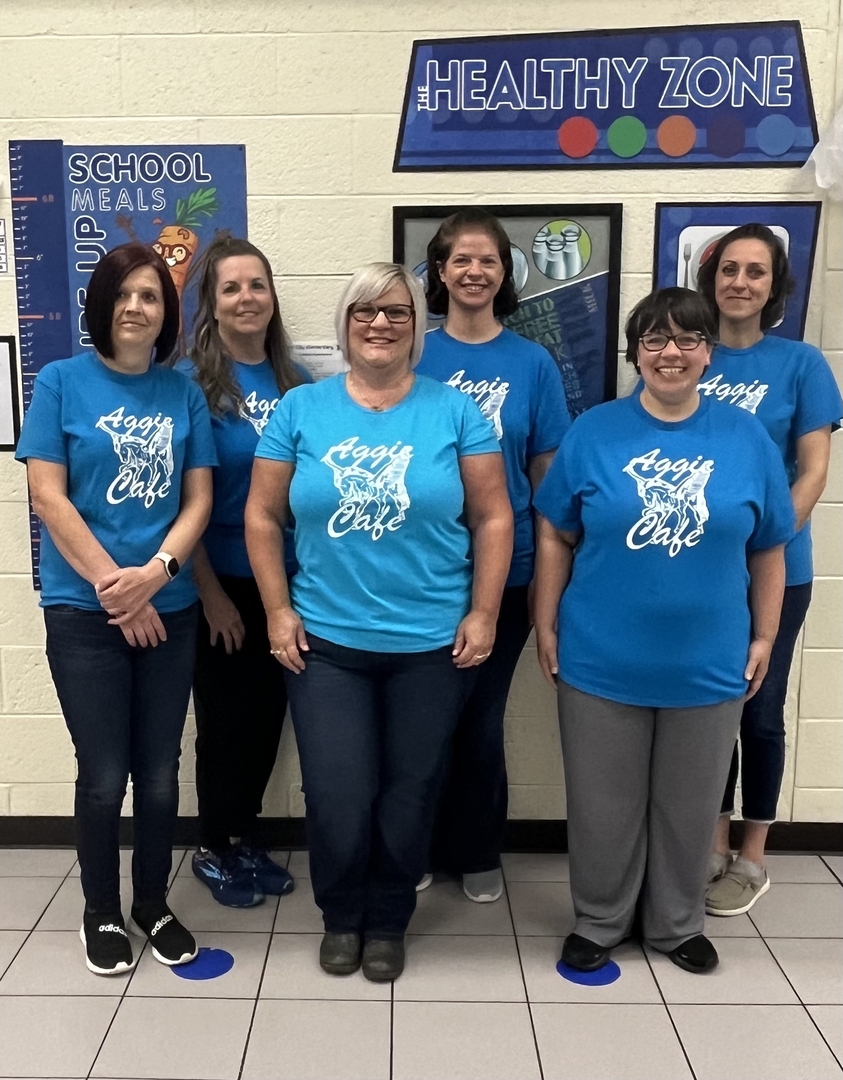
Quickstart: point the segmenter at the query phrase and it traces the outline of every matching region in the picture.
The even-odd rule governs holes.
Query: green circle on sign
[[[612,152],[618,157],[627,158],[634,157],[642,151],[646,143],[647,133],[644,124],[634,116],[625,116],[617,119],[609,126],[607,133],[607,143]]]

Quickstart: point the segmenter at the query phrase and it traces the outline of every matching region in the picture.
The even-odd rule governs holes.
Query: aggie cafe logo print
[[[118,473],[107,489],[106,496],[109,503],[117,505],[129,498],[140,498],[148,510],[158,497],[164,498],[170,490],[174,464],[172,445],[173,418],[159,413],[155,416],[137,417],[125,414],[124,406],[120,406],[109,414],[101,416],[94,426],[110,436],[114,451],[119,461]]]
[[[330,448],[321,460],[332,470],[334,485],[340,493],[339,507],[328,521],[328,534],[334,538],[339,538],[352,531],[367,531],[375,542],[387,531],[393,532],[401,527],[411,503],[404,478],[413,455],[413,447],[399,441],[390,447],[383,445],[372,447],[359,442],[359,436],[353,436]]]
[[[660,458],[661,449],[657,448],[648,453],[630,460],[622,471],[634,481],[643,505],[642,514],[626,535],[626,545],[635,551],[651,544],[667,547],[669,556],[674,557],[684,548],[695,547],[702,537],[709,513],[705,497],[705,488],[714,468],[714,462],[699,455],[692,461],[682,458],[673,461],[666,457]]]

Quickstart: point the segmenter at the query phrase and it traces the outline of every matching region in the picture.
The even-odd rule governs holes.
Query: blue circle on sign
[[[568,981],[576,984],[588,986],[604,986],[613,983],[620,977],[621,971],[617,963],[611,960],[595,971],[586,972],[570,967],[560,959],[555,966],[559,975]]]
[[[796,128],[794,124],[788,117],[779,115],[769,115],[758,124],[756,131],[756,140],[759,148],[769,156],[781,156],[791,149],[796,139]]]
[[[202,947],[195,959],[187,963],[172,968],[173,973],[183,979],[194,981],[203,981],[218,978],[231,970],[234,965],[234,956],[225,950]]]

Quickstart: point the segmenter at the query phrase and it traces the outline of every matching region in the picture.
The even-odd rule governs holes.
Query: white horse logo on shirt
[[[157,499],[165,497],[170,490],[174,464],[172,445],[173,419],[160,413],[155,416],[139,417],[126,414],[122,406],[109,414],[100,417],[95,426],[109,435],[120,463],[118,474],[109,486],[106,495],[108,502],[117,505],[131,497],[141,499],[148,510]]]
[[[626,542],[629,549],[638,550],[650,544],[667,546],[670,558],[676,556],[683,548],[696,546],[704,532],[704,527],[710,516],[705,497],[705,488],[714,468],[713,459],[704,460],[700,454],[692,463],[683,458],[673,461],[667,458],[659,458],[660,448],[645,455],[633,458],[622,470],[635,481],[638,494],[645,506],[641,516],[628,532]]]
[[[359,437],[353,436],[330,448],[321,460],[332,470],[334,485],[340,493],[339,507],[329,520],[327,528],[330,536],[338,538],[352,531],[366,530],[376,542],[386,531],[395,532],[404,521],[411,502],[405,483],[406,472],[413,455],[413,447],[397,442],[391,448],[380,445],[373,448],[358,443]]]
[[[458,371],[448,380],[447,384],[474,398],[480,408],[481,413],[489,420],[499,441],[503,438],[503,430],[501,416],[501,411],[509,392],[510,386],[509,382],[503,381],[498,377],[490,381],[484,380],[479,380],[475,383],[465,377],[465,369]]]

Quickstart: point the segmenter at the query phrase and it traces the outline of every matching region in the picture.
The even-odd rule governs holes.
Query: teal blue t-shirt
[[[426,334],[424,350],[418,371],[456,388],[476,402],[491,425],[500,443],[506,470],[508,490],[513,510],[515,526],[513,554],[507,586],[528,585],[533,576],[534,542],[531,484],[529,474],[529,460],[540,454],[556,450],[570,425],[570,421],[560,371],[547,349],[505,328],[492,341],[476,344],[459,342],[441,328]]]
[[[193,468],[214,466],[217,461],[206,401],[198,387],[170,368],[154,364],[142,375],[126,375],[111,369],[90,352],[46,365],[38,376],[16,453],[17,460],[37,459],[67,466],[67,496],[97,540],[120,567],[144,565],[160,548],[180,510],[183,473]],[[40,573],[42,587],[41,606],[64,604],[90,610],[101,610],[94,588],[65,561],[45,527],[41,534]],[[180,610],[197,600],[189,559],[179,574],[152,597],[153,606],[162,613]]]
[[[754,414],[761,422],[777,446],[792,486],[797,477],[796,440],[808,433],[829,425],[838,428],[843,412],[843,402],[832,372],[822,353],[814,347],[803,342],[768,335],[747,349],[733,349],[719,344],[714,350],[710,366],[698,388],[701,393]],[[809,583],[813,577],[810,521],[788,543],[785,553],[788,586]]]
[[[393,408],[378,413],[358,405],[346,392],[344,374],[288,391],[276,409],[257,448],[256,457],[296,463],[290,493],[299,570],[291,584],[292,603],[309,632],[343,646],[369,651],[414,652],[433,650],[453,642],[458,625],[470,608],[473,564],[459,465],[460,457],[500,452],[494,433],[476,406],[458,391],[419,375],[407,396]]]
[[[535,507],[558,529],[582,535],[559,609],[559,668],[561,679],[586,693],[631,705],[677,708],[696,707],[736,699],[746,692],[745,670],[751,633],[748,599],[748,554],[786,543],[793,534],[794,515],[785,472],[772,440],[753,416],[703,397],[694,415],[680,422],[660,422],[642,407],[637,390],[632,396],[596,406],[575,420],[535,496]]]
[[[281,397],[270,362],[266,359],[257,364],[232,362],[234,377],[243,395],[243,407],[239,413],[228,410],[218,416],[210,415],[218,462],[213,474],[214,500],[211,518],[203,539],[210,563],[217,574],[244,577],[253,577],[246,549],[244,515],[256,446]],[[293,538],[291,530],[285,537],[285,556],[288,575],[296,569]],[[195,366],[192,360],[186,358],[178,361],[176,369],[191,378],[195,378]],[[296,369],[302,382],[311,382],[312,378],[306,370],[296,365]]]

